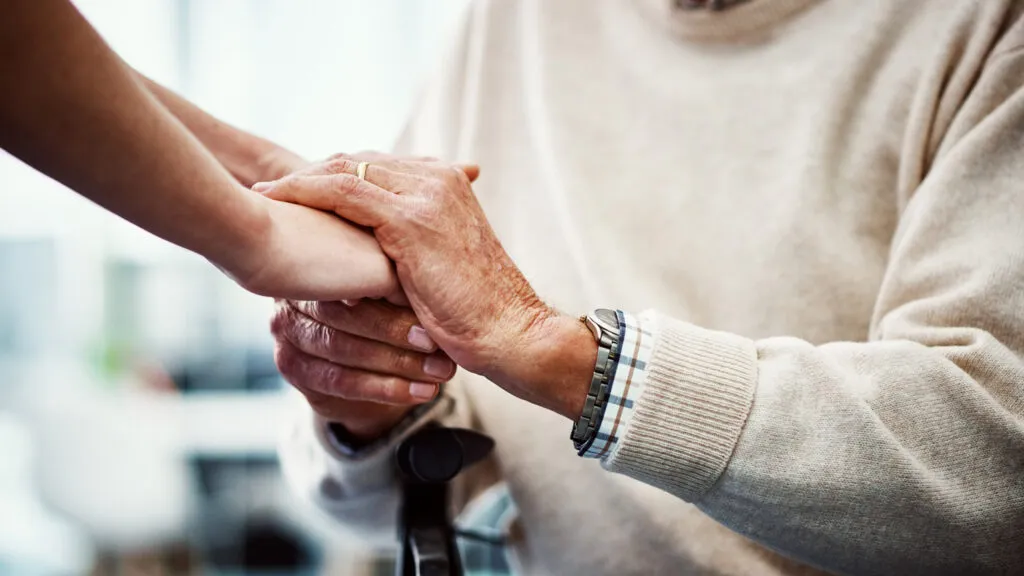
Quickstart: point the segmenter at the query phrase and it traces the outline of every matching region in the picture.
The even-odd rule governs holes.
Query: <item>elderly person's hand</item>
[[[410,309],[368,299],[349,302],[279,301],[270,327],[276,341],[275,359],[282,376],[305,396],[314,411],[327,420],[341,424],[356,438],[371,439],[385,433],[401,420],[411,408],[435,398],[439,385],[455,373],[455,365],[433,342]],[[374,152],[361,152],[354,154],[337,154],[322,162],[293,167],[292,175],[298,176],[322,173],[323,166],[364,161],[382,161],[393,157]],[[467,166],[462,169],[468,178],[475,179],[479,172],[475,166]],[[406,302],[401,291],[386,296],[391,301]],[[431,158],[405,158],[411,162],[433,162]],[[327,250],[333,243],[320,242],[317,246]],[[373,237],[366,235],[376,250],[380,249]],[[284,207],[300,208],[292,204],[279,203]]]
[[[305,396],[314,410],[325,419],[342,424],[352,435],[368,439],[376,437],[393,427],[413,406],[429,401],[436,395],[439,383],[448,380],[455,372],[455,364],[438,350],[411,310],[375,300],[363,300],[350,305],[340,302],[279,302],[270,327],[276,341],[275,360],[283,376]]]
[[[353,222],[372,228],[384,252],[395,262],[399,280],[417,317],[438,346],[462,367],[487,377],[513,394],[574,419],[580,414],[598,349],[586,327],[576,319],[561,314],[542,303],[495,236],[471,188],[465,171],[437,162],[380,159],[367,167],[364,181],[355,175],[358,163],[349,158],[336,158],[275,182],[258,184],[253,188],[271,198],[332,211]]]

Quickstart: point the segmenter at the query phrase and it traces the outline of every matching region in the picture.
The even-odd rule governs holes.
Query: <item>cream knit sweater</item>
[[[497,233],[543,298],[573,314],[599,306],[659,311],[661,331],[636,415],[606,470],[573,454],[567,420],[513,398],[486,381],[462,373],[448,389],[456,404],[447,422],[480,428],[498,441],[493,462],[466,475],[459,501],[500,477],[520,507],[516,559],[525,574],[794,574],[819,569],[858,574],[1024,574],[1024,1],[1001,0],[756,0],[719,13],[677,11],[669,0],[494,0],[475,4],[457,48],[427,91],[402,148],[482,164],[478,192]],[[351,528],[393,539],[394,492],[388,450],[351,462],[330,449],[307,408],[282,451],[285,467],[298,488]]]

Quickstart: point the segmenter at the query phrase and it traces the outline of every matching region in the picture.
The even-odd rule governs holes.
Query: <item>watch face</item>
[[[613,327],[618,327],[618,319],[615,311],[608,309],[598,309],[594,311],[594,316],[603,323]]]
[[[592,333],[596,340],[600,341],[602,333],[610,333],[614,335],[619,335],[618,315],[614,310],[606,309],[596,309],[589,315],[585,317],[585,323]]]
[[[596,309],[591,316],[592,322],[602,331],[617,335],[619,331],[618,317],[614,310],[606,309]],[[600,335],[592,328],[596,338],[600,339]]]

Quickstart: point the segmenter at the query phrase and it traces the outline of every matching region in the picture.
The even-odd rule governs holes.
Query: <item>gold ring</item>
[[[370,163],[363,161],[365,162],[360,162],[357,166],[356,173],[357,177],[361,180],[366,180],[366,171]]]

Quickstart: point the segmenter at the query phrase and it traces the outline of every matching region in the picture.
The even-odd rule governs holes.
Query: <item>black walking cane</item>
[[[456,543],[456,531],[449,517],[449,482],[465,468],[483,459],[492,450],[494,443],[491,438],[470,430],[442,427],[433,423],[404,439],[396,451],[396,459],[402,482],[402,500],[399,515],[399,532],[401,547],[396,574],[400,576],[461,576],[463,572],[461,560]]]

